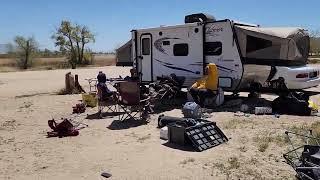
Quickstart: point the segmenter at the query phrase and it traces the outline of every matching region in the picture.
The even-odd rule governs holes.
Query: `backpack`
[[[57,136],[61,138],[62,137],[71,136],[75,136],[79,135],[79,132],[68,119],[64,119],[61,123],[55,123],[57,122],[53,119],[48,121],[48,126],[53,130],[52,132],[48,132],[48,137],[57,137]]]

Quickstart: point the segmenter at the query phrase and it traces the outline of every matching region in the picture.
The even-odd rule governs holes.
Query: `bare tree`
[[[16,48],[16,52],[18,60],[18,64],[20,68],[26,69],[31,65],[32,57],[37,51],[38,47],[38,44],[34,37],[30,37],[16,36],[14,40]]]
[[[67,21],[62,21],[60,26],[57,30],[57,31],[52,37],[55,41],[55,45],[60,47],[61,52],[67,52],[69,56],[69,62],[71,65],[74,70],[78,64],[83,64],[85,48],[86,45],[91,42],[95,42],[95,38],[93,34],[92,34],[87,26],[83,26],[76,24],[72,24],[71,22]]]

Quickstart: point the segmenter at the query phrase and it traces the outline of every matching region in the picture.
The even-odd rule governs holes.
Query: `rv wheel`
[[[262,85],[259,83],[258,83],[254,82],[256,83],[251,83],[250,86],[250,92],[257,92],[261,90],[262,89]]]

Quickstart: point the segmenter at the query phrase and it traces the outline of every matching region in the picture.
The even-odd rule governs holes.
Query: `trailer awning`
[[[244,30],[260,33],[265,34],[272,36],[283,38],[287,38],[296,34],[300,32],[299,31],[303,30],[299,28],[293,27],[288,27],[290,28],[284,27],[258,27],[238,26],[240,28]]]
[[[309,36],[303,29],[299,28],[288,28],[276,27],[268,28],[256,27],[240,26],[236,25],[235,27],[241,51],[242,56],[246,58],[256,59],[273,60],[291,60],[303,62],[305,63],[307,59],[309,51]]]
[[[132,66],[133,63],[131,55],[132,48],[131,50],[132,44],[131,40],[130,40],[127,42],[119,48],[116,51],[117,66]]]

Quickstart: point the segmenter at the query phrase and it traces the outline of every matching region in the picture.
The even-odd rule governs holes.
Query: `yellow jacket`
[[[215,91],[217,90],[218,86],[218,70],[216,65],[211,63],[207,65],[208,71],[208,75],[206,75],[200,79],[195,82],[192,86],[192,88],[203,89],[209,89]]]

